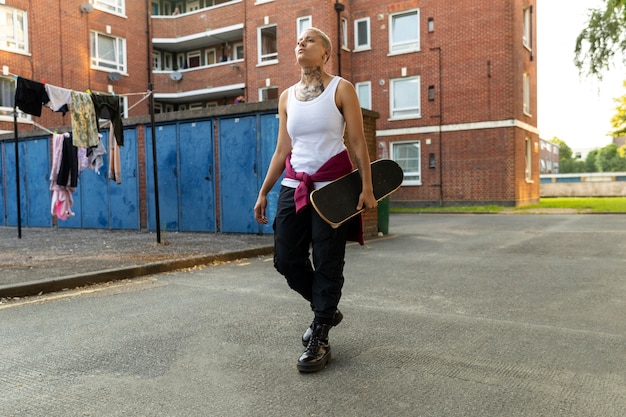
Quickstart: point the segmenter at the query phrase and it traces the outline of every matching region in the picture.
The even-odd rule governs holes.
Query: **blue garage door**
[[[6,197],[6,210],[7,220],[6,224],[9,226],[17,226],[18,222],[17,215],[17,197],[15,155],[15,146],[14,142],[4,142],[5,170],[6,179],[5,183]],[[18,145],[20,180],[19,178],[20,196],[21,224],[26,226],[27,222],[26,216],[27,208],[26,202],[27,200],[26,189],[26,181],[27,173],[25,167],[25,154],[26,146],[25,141],[20,141]]]
[[[220,154],[220,177],[221,231],[226,232],[249,233],[273,233],[271,224],[276,212],[276,203],[280,180],[268,195],[267,215],[271,222],[267,225],[261,226],[254,220],[253,209],[260,187],[267,171],[274,151],[278,130],[279,122],[277,114],[263,114],[238,118],[225,118],[220,120],[219,125],[220,138],[219,142]]]
[[[221,232],[252,233],[259,233],[259,226],[254,219],[253,210],[258,191],[257,186],[258,182],[256,169],[257,153],[257,116],[248,116],[244,117],[219,119],[220,200]]]
[[[179,150],[181,202],[180,225],[180,231],[216,231],[215,208],[214,165],[213,142],[213,121],[198,121],[187,123],[181,123],[179,127]]]
[[[20,192],[27,194],[26,213],[22,212],[23,219],[22,223],[30,227],[47,227],[52,225],[52,217],[50,208],[51,198],[49,175],[50,175],[50,142],[48,137],[44,137],[31,140],[25,141],[25,163],[20,168],[20,174],[26,173],[26,189]]]
[[[209,120],[156,126],[157,150],[157,161],[159,188],[160,229],[173,231],[215,231],[215,200],[213,138],[213,123]],[[155,195],[152,154],[152,135],[149,128],[146,132],[147,197],[148,227],[152,230],[156,229]]]

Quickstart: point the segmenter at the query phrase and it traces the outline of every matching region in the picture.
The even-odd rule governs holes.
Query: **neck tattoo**
[[[318,97],[325,91],[321,69],[318,67],[309,71],[307,70],[303,71],[301,81],[296,85],[295,90],[297,99],[301,101],[310,101]]]

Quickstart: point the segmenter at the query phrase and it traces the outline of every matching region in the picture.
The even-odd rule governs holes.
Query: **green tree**
[[[567,159],[571,159],[572,157],[572,150],[563,140],[558,138],[559,137],[554,137],[548,141],[559,146],[559,158],[560,160]]]
[[[577,37],[575,47],[575,56],[574,63],[582,74],[589,75],[601,79],[604,72],[609,69],[617,54],[621,55],[621,59],[626,63],[626,15],[626,0],[604,0],[604,8],[590,9],[589,21],[587,25]]]
[[[599,150],[596,160],[596,166],[599,172],[619,172],[626,171],[626,158],[621,157],[616,144],[609,144]]]
[[[597,156],[599,151],[597,149],[593,149],[595,150],[590,151],[587,156],[585,160],[585,171],[583,172],[590,172],[588,173],[596,172],[598,171],[597,164],[596,166]]]

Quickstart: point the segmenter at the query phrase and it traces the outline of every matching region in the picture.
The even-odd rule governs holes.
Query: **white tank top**
[[[329,159],[346,149],[343,139],[345,121],[335,102],[335,94],[341,78],[335,75],[322,94],[310,101],[299,101],[295,95],[295,86],[289,87],[287,106],[287,131],[292,141],[291,164],[295,171],[313,174]],[[286,178],[280,184],[291,187],[298,187],[299,181]],[[327,183],[315,183],[316,189]]]

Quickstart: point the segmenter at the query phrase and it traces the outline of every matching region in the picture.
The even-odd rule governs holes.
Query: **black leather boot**
[[[307,347],[310,338],[312,333],[313,329],[314,322],[312,322],[310,326],[306,329],[302,336],[302,343],[304,347]],[[342,321],[343,317],[343,315],[340,310],[337,309],[333,317],[332,324],[333,327],[338,325]]]
[[[301,372],[315,372],[324,369],[331,358],[331,349],[329,343],[328,333],[332,325],[328,324],[322,324],[314,321],[312,333],[307,346],[304,352],[298,360],[297,369]]]

